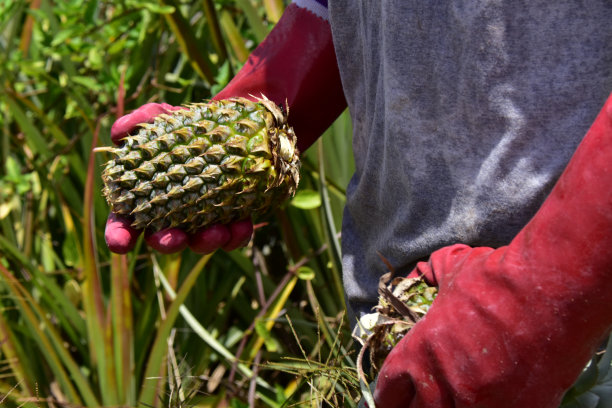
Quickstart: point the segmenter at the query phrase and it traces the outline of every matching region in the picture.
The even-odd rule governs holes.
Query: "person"
[[[353,323],[376,303],[378,279],[386,270],[377,253],[389,260],[398,274],[420,274],[440,290],[428,315],[394,348],[382,367],[374,394],[377,407],[555,407],[612,327],[612,100],[609,96],[612,89],[612,5],[608,0],[516,3],[486,0],[425,2],[414,0],[356,1],[295,0],[263,43],[252,54],[245,66],[216,98],[262,94],[281,105],[288,103],[300,150],[306,150],[348,104],[354,128],[353,143],[356,171],[348,187],[342,230],[343,280]],[[146,240],[159,251],[174,252],[190,245],[196,250],[233,249],[248,239],[252,230],[245,224],[200,231],[189,238],[180,231],[164,231]],[[130,231],[128,223],[111,214],[105,236],[113,251],[129,251],[139,231]],[[172,107],[151,104],[119,120],[113,130],[115,140],[130,131],[134,124]]]

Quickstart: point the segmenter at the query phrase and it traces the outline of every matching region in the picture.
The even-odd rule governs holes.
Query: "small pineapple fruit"
[[[371,373],[373,377],[377,375],[386,357],[397,344],[429,310],[438,292],[437,287],[430,286],[424,278],[420,277],[409,278],[399,277],[392,278],[394,271],[382,275],[379,281],[379,302],[373,309],[373,313],[367,314],[361,317],[358,324],[355,328],[353,336],[363,345],[358,357],[358,369],[362,370],[365,351],[369,351]]]
[[[242,98],[187,105],[187,109],[157,116],[152,124],[142,124],[136,135],[125,137],[123,146],[112,150],[116,157],[108,162],[102,174],[104,185],[103,193],[113,213],[133,216],[133,227],[155,231],[175,226],[190,231],[215,223],[226,223],[266,212],[294,194],[299,180],[299,155],[294,132],[287,124],[287,118],[273,102],[263,97],[255,102]]]

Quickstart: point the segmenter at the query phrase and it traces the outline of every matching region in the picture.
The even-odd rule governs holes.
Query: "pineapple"
[[[152,124],[142,124],[136,134],[125,138],[123,146],[112,150],[116,157],[107,163],[102,174],[104,185],[103,193],[113,213],[132,216],[134,228],[155,231],[171,227],[181,228],[189,232],[214,223],[225,223],[264,213],[276,206],[295,193],[299,179],[299,156],[294,132],[287,124],[287,117],[273,102],[263,97],[254,102],[244,98],[238,98],[187,105],[187,109],[157,116]]]
[[[392,278],[395,272],[392,270],[380,277],[378,290],[379,294],[379,302],[373,309],[373,313],[367,314],[361,317],[353,333],[354,338],[361,343],[362,347],[357,360],[358,369],[362,375],[363,360],[367,350],[369,353],[371,376],[376,377],[386,357],[397,344],[429,310],[438,292],[437,287],[430,286],[424,278],[420,277],[409,278],[401,277]]]

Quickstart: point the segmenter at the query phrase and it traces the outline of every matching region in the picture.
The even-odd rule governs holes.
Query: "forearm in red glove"
[[[397,346],[386,359],[379,375],[375,395],[376,406],[381,408],[484,407],[507,408],[528,407],[548,408],[558,407],[565,390],[570,387],[612,326],[612,95],[598,116],[551,193],[536,215],[508,246],[496,249],[456,245],[434,252],[427,263],[419,263],[414,273],[423,274],[431,283],[439,285],[439,294],[429,312]]]
[[[214,99],[223,99],[235,96],[240,96],[252,99],[263,94],[278,105],[284,107],[289,106],[288,122],[293,127],[298,140],[298,149],[302,152],[312,145],[317,139],[333,122],[347,106],[342,88],[332,40],[331,30],[327,21],[307,10],[292,3],[287,8],[279,21],[269,35],[252,53],[246,63],[233,79]]]
[[[291,4],[270,34],[253,52],[246,63],[233,79],[213,100],[239,96],[253,99],[262,95],[284,107],[289,106],[288,119],[298,138],[298,147],[302,152],[315,141],[345,108],[346,104],[342,90],[329,25],[326,21],[307,10]],[[218,225],[201,230],[190,236],[180,229],[174,228],[165,230],[146,236],[147,244],[164,253],[178,252],[188,245],[196,252],[207,253],[220,248],[231,250],[248,242],[252,233],[252,225],[249,219],[228,225]],[[106,243],[113,252],[126,253],[132,249],[141,231],[133,229],[129,218],[110,214],[105,233]],[[168,110],[179,109],[166,104],[148,104],[121,118],[114,124],[111,133],[112,141],[119,144],[123,138],[135,129],[139,123],[151,122],[155,116]]]

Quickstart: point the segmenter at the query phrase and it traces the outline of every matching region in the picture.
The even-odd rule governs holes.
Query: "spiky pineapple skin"
[[[135,135],[126,137],[122,146],[112,152],[117,156],[107,163],[102,173],[104,185],[103,193],[113,213],[134,217],[132,227],[154,231],[172,227],[192,231],[216,223],[226,223],[265,213],[294,194],[299,182],[299,154],[294,133],[287,123],[287,117],[275,104],[263,97],[254,102],[244,98],[237,98],[186,105],[185,109],[157,116],[152,124],[142,124]]]

